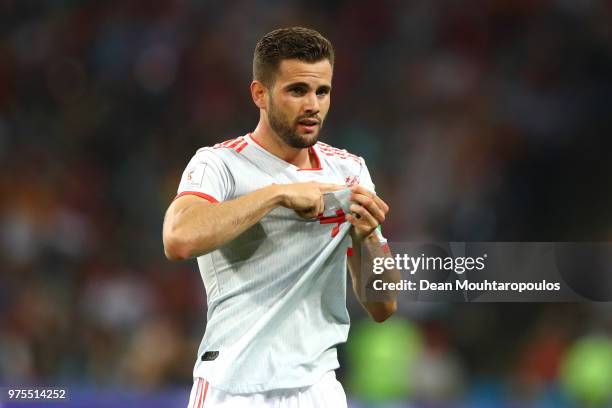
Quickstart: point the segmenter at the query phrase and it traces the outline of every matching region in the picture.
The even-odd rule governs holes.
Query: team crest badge
[[[359,184],[360,180],[359,181],[359,176],[355,175],[356,176],[347,176],[345,179],[345,185],[348,187]]]

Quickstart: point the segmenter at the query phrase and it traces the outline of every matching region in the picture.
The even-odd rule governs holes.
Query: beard
[[[314,145],[318,139],[318,131],[308,134],[300,135],[297,131],[299,120],[306,118],[304,117],[299,117],[292,123],[291,121],[273,102],[271,97],[268,110],[268,122],[273,131],[288,145],[294,148],[308,148]],[[323,121],[319,120],[319,131],[322,127]]]

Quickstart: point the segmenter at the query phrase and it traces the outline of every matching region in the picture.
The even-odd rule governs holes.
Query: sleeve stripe
[[[207,393],[209,386],[209,385],[208,381],[205,381],[205,386],[202,397],[201,402],[201,407],[204,407],[204,405],[206,398]]]
[[[180,193],[173,199],[175,200],[180,197],[186,195],[194,195],[202,198],[212,203],[218,203],[220,202],[213,197],[207,194],[199,192],[193,191],[184,191]]]

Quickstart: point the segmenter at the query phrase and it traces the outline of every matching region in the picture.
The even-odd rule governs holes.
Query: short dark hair
[[[261,82],[267,87],[273,86],[274,80],[274,76],[282,60],[291,59],[297,59],[301,61],[312,63],[327,59],[333,67],[334,61],[334,52],[333,47],[329,41],[317,31],[302,27],[285,28],[277,29],[263,36],[256,45],[253,60],[253,79]]]

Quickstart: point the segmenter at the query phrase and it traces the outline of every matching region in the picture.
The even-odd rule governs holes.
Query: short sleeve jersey
[[[351,244],[349,224],[344,218],[348,210],[350,192],[349,188],[325,195],[325,212],[316,219],[306,220],[298,216],[295,211],[278,206],[252,227],[227,244],[196,259],[207,295],[208,307],[206,330],[200,345],[193,376],[204,378],[217,388],[233,393],[253,393],[276,389],[297,388],[314,384],[323,374],[339,367],[336,346],[346,341],[350,322],[346,307],[347,251]],[[270,185],[315,181],[345,185],[360,184],[373,192],[375,188],[362,158],[320,142],[310,148],[319,165],[311,169],[301,169],[275,156],[263,148],[249,135],[197,150],[183,173],[177,195],[194,194],[214,203],[228,201]]]

